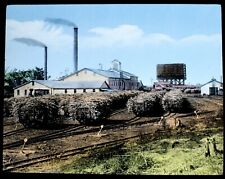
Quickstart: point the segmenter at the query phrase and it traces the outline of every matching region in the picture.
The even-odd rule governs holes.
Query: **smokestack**
[[[44,80],[47,80],[47,46],[43,43],[37,40],[29,38],[25,38],[23,37],[21,38],[16,38],[14,39],[15,41],[23,43],[27,45],[32,46],[44,47],[45,51],[44,67]]]
[[[45,55],[44,68],[44,80],[47,80],[47,46],[44,47],[45,51]]]
[[[77,72],[78,70],[78,28],[76,27],[74,27],[74,72]]]

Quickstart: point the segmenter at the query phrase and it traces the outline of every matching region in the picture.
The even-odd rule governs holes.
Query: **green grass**
[[[124,175],[128,174],[141,175],[217,175],[223,174],[223,155],[219,154],[216,156],[211,145],[210,144],[211,157],[205,157],[205,142],[208,136],[211,140],[214,136],[218,149],[223,149],[223,133],[215,133],[208,135],[204,134],[193,134],[190,136],[173,136],[150,141],[145,137],[138,141],[126,144],[120,148],[111,150],[107,149],[102,149],[99,151],[94,151],[90,153],[88,157],[80,158],[70,164],[61,167],[60,171],[64,173],[87,174],[120,174]]]

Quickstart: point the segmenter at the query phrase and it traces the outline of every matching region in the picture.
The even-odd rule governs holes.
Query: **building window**
[[[86,89],[83,89],[84,94],[86,91]]]
[[[76,73],[76,76],[78,76],[78,73]]]
[[[25,96],[27,96],[27,90],[25,90],[24,93]]]
[[[87,72],[88,71],[84,70],[84,74],[87,74]]]
[[[74,91],[75,94],[77,92],[75,88]]]
[[[65,94],[67,94],[67,89],[65,89]]]
[[[93,89],[93,92],[95,92],[95,89]]]
[[[32,86],[34,86],[34,81],[32,81]]]
[[[20,90],[17,90],[17,95],[20,95]]]

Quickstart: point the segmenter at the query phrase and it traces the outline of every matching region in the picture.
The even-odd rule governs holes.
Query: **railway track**
[[[81,125],[77,125],[75,126],[71,126],[65,129],[64,129],[46,134],[28,138],[26,145],[33,144],[39,142],[46,141],[59,138],[66,137],[74,135],[79,135],[87,133],[98,132],[99,130],[99,126],[89,126]],[[3,145],[3,149],[7,149],[15,147],[18,147],[24,144],[24,140],[23,139],[10,143],[8,143]],[[121,127],[125,124],[122,123],[120,124],[115,124],[105,125],[104,130],[112,129],[114,128]],[[23,131],[22,129],[20,130],[16,130],[5,133],[4,137],[7,137],[11,135],[17,134],[17,132],[21,132]],[[113,113],[111,116],[114,115],[121,113],[122,113],[127,109],[122,109]],[[132,118],[128,121],[136,119],[136,117],[134,119]],[[24,131],[29,130],[25,128],[24,128]]]
[[[157,131],[142,134],[140,137],[140,134],[139,134],[127,137],[120,139],[104,142],[97,143],[90,145],[71,149],[60,152],[55,153],[42,156],[35,157],[28,159],[18,161],[11,163],[10,162],[3,164],[3,171],[8,172],[13,171],[20,168],[25,167],[31,166],[36,164],[49,161],[53,159],[62,159],[77,154],[81,154],[87,151],[100,149],[104,147],[118,147],[123,146],[123,144],[131,139],[139,138],[141,137],[148,136],[149,140],[153,140],[159,138],[160,138],[165,135],[166,136],[177,135],[177,131],[163,130],[155,130]],[[183,131],[182,134],[186,136],[187,135],[189,135],[193,133],[193,131]],[[203,129],[202,133],[200,130],[199,132],[205,135],[205,131]]]
[[[48,161],[56,158],[60,159],[77,154],[83,153],[91,149],[92,150],[101,149],[99,148],[106,147],[118,147],[122,145],[127,141],[131,139],[138,138],[141,136],[139,135],[136,135],[132,136],[120,139],[110,141],[106,142],[93,144],[88,146],[81,147],[67,150],[63,152],[60,152],[52,154],[41,156],[23,160],[18,161],[11,163],[7,163],[3,164],[3,171],[12,171],[16,169],[33,165],[39,163]],[[152,133],[144,133],[146,134],[142,134],[142,138],[145,135],[152,135]]]
[[[93,126],[89,127],[81,125],[75,127],[73,127],[55,132],[31,138],[29,138],[26,144],[26,146],[30,144],[33,144],[39,142],[46,141],[54,139],[66,137],[74,135],[78,135],[90,133],[94,133],[99,131],[99,126]],[[36,163],[47,161],[52,159],[56,156],[64,157],[76,154],[89,149],[93,147],[94,146],[85,146],[87,147],[83,147],[66,151],[64,151],[62,155],[62,153],[57,153],[49,155],[32,158],[27,160],[17,161],[13,163],[9,163],[3,164],[5,169],[5,171],[9,171],[19,167],[27,166],[32,165]],[[127,121],[122,123],[116,124],[106,124],[103,129],[102,132],[110,130],[119,130],[128,127],[140,126],[145,124],[150,123],[154,124],[154,122],[159,121],[160,117],[152,117],[151,120],[140,120],[144,117],[132,117]],[[9,149],[14,147],[18,147],[24,144],[24,140],[20,140],[15,142],[3,145],[3,149]],[[121,141],[119,140],[115,140],[117,141],[113,141],[100,144],[97,144],[98,147],[106,145],[112,145],[116,142]],[[124,110],[120,110],[113,114],[115,115],[124,112]],[[12,132],[8,132],[8,134],[11,134],[17,131],[10,131]],[[139,135],[135,136],[134,137],[134,138],[138,136]],[[126,140],[124,139],[120,139],[122,140]]]
[[[77,126],[77,127],[66,130],[55,132],[48,134],[43,135],[30,138],[29,137],[27,143],[26,141],[26,146],[30,144],[33,144],[39,142],[51,140],[70,136],[78,135],[98,132],[99,130],[99,126],[96,126],[86,127],[82,125],[83,126]],[[129,125],[129,124],[131,122],[133,122],[139,119],[140,119],[140,117],[136,117],[124,123],[120,124],[108,125],[104,126],[104,129],[101,131],[106,131],[106,130],[123,128]],[[14,142],[3,145],[3,149],[10,149],[10,148],[22,146],[24,144],[24,140],[20,140],[15,142]],[[134,126],[136,123],[132,124],[130,124],[131,126]],[[140,121],[139,126],[141,123],[145,123]],[[146,123],[146,120],[145,122]]]
[[[77,125],[76,127],[72,126],[66,129],[42,135],[29,138],[28,139],[27,143],[26,141],[26,146],[30,144],[32,144],[40,142],[47,141],[60,138],[77,135],[87,134],[90,133],[94,133],[99,131],[99,126],[93,126]],[[141,121],[141,119],[144,117],[139,117],[135,116],[137,117],[132,117],[132,118],[122,123],[116,124],[108,124],[104,125],[102,132],[104,131],[124,128],[127,127],[133,127],[143,125],[149,123],[153,123],[160,120],[160,117],[151,117],[151,120],[146,119],[148,120]],[[3,149],[8,149],[21,146],[24,144],[24,140],[21,140],[5,144],[3,145]],[[173,114],[166,114],[165,117],[171,117],[176,115],[176,113],[171,113]],[[115,115],[121,113],[122,113],[126,110],[123,109],[118,111],[117,112],[113,114]]]
[[[14,130],[7,132],[3,133],[3,137],[5,137],[17,134],[23,132],[27,131],[29,129],[25,128],[19,128],[21,129]]]
[[[28,138],[28,141],[26,142],[26,146],[30,144],[39,143],[37,142],[47,141],[60,138],[77,135],[92,133],[100,131],[99,130],[99,126],[91,126],[79,125],[74,126],[71,126],[65,129],[58,131],[42,135]],[[139,125],[143,125],[149,123],[153,123],[160,120],[160,117],[151,117],[151,120],[140,121],[144,117],[139,117],[135,116],[137,117],[133,117],[126,121],[122,123],[116,124],[107,124],[107,121],[102,131],[117,129],[124,128],[129,126],[133,127]],[[10,148],[22,146],[24,144],[24,140],[23,139],[10,143],[8,143],[3,145],[3,149],[10,149]],[[22,131],[27,129],[25,128],[17,130],[8,132],[3,135],[4,137],[16,134],[18,131]],[[121,109],[112,114],[113,115],[119,114],[124,112],[127,109]],[[176,113],[168,113],[163,116],[165,117],[172,117],[176,115]]]

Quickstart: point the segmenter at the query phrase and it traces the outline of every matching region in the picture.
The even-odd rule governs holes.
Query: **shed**
[[[35,80],[31,81],[21,85],[14,88],[14,97],[19,97],[33,95],[35,96],[40,95],[45,95],[64,94],[70,94],[88,92],[98,92],[103,90],[110,89],[109,86],[106,81],[66,81],[46,80]]]
[[[223,83],[218,81],[214,78],[213,77],[210,81],[202,85],[201,86],[201,94],[204,95],[223,95]]]

